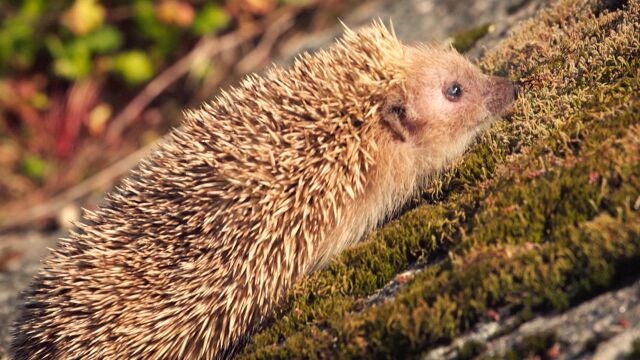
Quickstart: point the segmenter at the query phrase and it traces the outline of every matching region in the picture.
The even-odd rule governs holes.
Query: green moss
[[[596,335],[587,340],[584,346],[584,348],[585,352],[592,353],[596,351],[597,347],[602,340],[600,336]]]
[[[619,10],[599,11],[601,2],[593,0],[569,1],[562,0],[520,27],[480,64],[489,73],[507,73],[523,82],[523,96],[518,100],[513,114],[499,123],[452,169],[431,183],[418,206],[369,236],[366,241],[346,252],[323,271],[310,277],[298,285],[271,325],[257,334],[241,355],[245,358],[413,358],[473,327],[489,309],[508,307],[523,321],[539,311],[559,311],[609,288],[626,275],[640,271],[640,213],[631,207],[640,192],[640,66],[640,2],[631,0]],[[427,265],[393,300],[377,306],[366,306],[364,299],[391,280],[397,273],[416,264]]]
[[[549,355],[549,350],[555,345],[557,341],[555,333],[551,332],[543,332],[536,334],[530,335],[521,340],[513,349],[507,351],[503,354],[486,358],[486,359],[497,360],[509,360],[530,359],[535,358],[545,360],[551,359],[555,357]]]
[[[631,352],[626,356],[626,360],[640,360],[640,339],[633,340]]]
[[[485,24],[469,30],[456,33],[453,36],[452,46],[459,52],[462,53],[466,52],[470,49],[475,45],[477,41],[484,37],[490,30],[492,25],[490,24]]]
[[[484,352],[486,348],[485,344],[476,340],[470,340],[466,342],[465,341],[464,345],[459,348],[457,352],[457,358],[460,360],[467,360],[474,359]]]

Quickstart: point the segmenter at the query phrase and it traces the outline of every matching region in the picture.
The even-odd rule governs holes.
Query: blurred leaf
[[[87,76],[91,71],[91,55],[88,47],[79,42],[73,41],[67,44],[63,44],[61,40],[55,36],[51,36],[46,39],[46,44],[54,59],[53,68],[55,74],[64,78],[71,80],[77,79]]]
[[[41,92],[37,92],[31,97],[30,101],[32,106],[37,109],[42,110],[46,108],[48,104],[49,100],[48,96],[45,93]]]
[[[91,62],[88,53],[84,54],[78,53],[78,56],[72,57],[66,57],[54,60],[54,73],[59,76],[60,76],[69,80],[73,80],[82,78],[86,76],[90,73],[91,67]]]
[[[134,17],[141,35],[155,43],[151,50],[152,56],[160,59],[171,53],[175,48],[179,38],[180,33],[162,23],[157,19],[153,2],[149,0],[136,0],[133,7],[134,13]]]
[[[57,36],[49,36],[46,40],[46,45],[54,60],[53,69],[55,74],[64,78],[71,80],[79,79],[90,74],[93,66],[92,59],[92,53],[105,53],[115,50],[121,46],[122,42],[122,37],[119,31],[112,27],[107,26],[89,34],[72,39],[65,43]]]
[[[59,57],[63,57],[65,54],[65,49],[63,44],[61,40],[57,36],[51,35],[45,39],[45,43],[50,53],[54,58]]]
[[[42,0],[24,0],[16,16],[6,18],[0,29],[0,68],[7,63],[12,66],[22,69],[28,68],[32,65],[36,51],[42,45],[38,38],[34,36],[35,24],[39,16],[43,14],[46,9],[46,1]]]
[[[100,103],[90,112],[88,122],[88,126],[89,132],[93,135],[98,135],[103,133],[105,129],[107,121],[112,115],[112,108],[109,104],[105,103]]]
[[[199,11],[193,24],[193,32],[198,35],[202,35],[216,31],[226,27],[229,25],[231,18],[227,12],[222,8],[220,6],[208,4],[200,11]]]
[[[22,4],[20,11],[20,16],[34,18],[43,14],[46,8],[47,0],[24,0]]]
[[[118,55],[114,58],[113,65],[113,71],[121,75],[126,82],[132,85],[136,85],[149,79],[154,75],[154,71],[152,63],[147,54],[140,50],[134,50],[125,52]]]
[[[32,154],[28,154],[21,162],[21,171],[26,175],[32,179],[37,181],[41,181],[44,177],[46,173],[47,169],[47,163],[43,159],[36,155]]]
[[[159,20],[167,24],[172,24],[181,27],[188,27],[192,24],[195,14],[195,12],[192,6],[186,2],[175,0],[163,0],[156,8],[156,13]]]
[[[62,22],[66,26],[74,33],[80,35],[86,34],[98,28],[103,24],[105,13],[105,9],[95,0],[75,0],[71,8],[63,15]]]
[[[118,49],[122,43],[122,34],[115,28],[111,26],[105,26],[77,40],[84,42],[84,45],[89,48],[90,51],[98,54],[105,53]]]
[[[141,31],[147,35],[153,37],[157,35],[159,31],[163,28],[161,24],[157,19],[155,13],[155,9],[152,1],[148,0],[136,0],[134,4],[134,16],[137,23]]]

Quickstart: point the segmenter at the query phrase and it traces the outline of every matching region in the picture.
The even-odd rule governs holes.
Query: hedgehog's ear
[[[391,96],[385,104],[382,110],[382,120],[383,122],[397,139],[405,143],[409,138],[411,130],[409,119],[407,117],[407,111],[405,103],[400,96]]]

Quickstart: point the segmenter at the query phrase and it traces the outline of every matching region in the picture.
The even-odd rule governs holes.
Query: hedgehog
[[[123,180],[96,211],[86,211],[80,224],[50,254],[24,295],[21,313],[13,329],[12,354],[14,359],[215,359],[232,357],[271,314],[298,280],[327,264],[331,259],[401,208],[425,183],[462,154],[479,134],[510,108],[515,96],[515,86],[505,78],[486,75],[451,47],[405,45],[379,21],[358,31],[345,29],[344,34],[331,48],[299,56],[289,68],[274,66],[261,76],[252,75],[198,109],[185,111],[183,123]]]

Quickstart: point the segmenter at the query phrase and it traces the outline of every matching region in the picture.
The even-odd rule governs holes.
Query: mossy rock
[[[626,360],[640,360],[640,338],[633,341],[632,345],[632,349],[631,353],[627,356]]]
[[[492,25],[490,24],[483,24],[481,26],[457,33],[453,35],[452,41],[452,45],[458,52],[463,53],[469,50],[482,38],[491,31]]]
[[[640,189],[640,1],[560,0],[516,28],[497,48],[487,53],[479,64],[487,73],[506,74],[522,83],[522,95],[517,101],[514,113],[496,124],[454,168],[431,183],[417,206],[368,236],[365,242],[347,251],[324,270],[309,277],[298,286],[272,322],[253,337],[240,358],[415,358],[469,330],[492,309],[509,308],[514,316],[529,317],[534,313],[560,311],[615,286],[621,279],[640,270],[640,211],[637,207]],[[365,299],[394,278],[397,273],[417,264],[427,264],[392,300],[373,306],[367,305]]]

